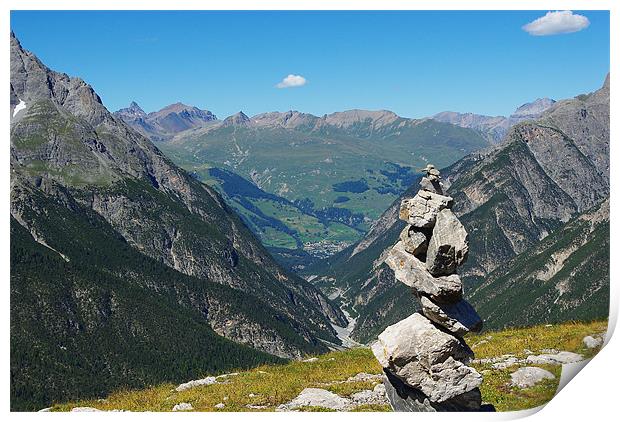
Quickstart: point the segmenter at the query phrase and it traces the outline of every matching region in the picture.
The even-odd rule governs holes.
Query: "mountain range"
[[[471,113],[462,113],[447,111],[438,113],[432,116],[433,120],[454,124],[461,127],[470,128],[480,132],[492,143],[500,143],[511,127],[522,121],[535,119],[541,116],[544,112],[555,104],[555,100],[547,98],[540,98],[530,103],[526,103],[518,107],[509,117],[501,116],[490,116]]]
[[[594,243],[585,242],[581,233],[570,225],[576,216],[594,209],[609,196],[609,75],[602,86],[596,92],[557,102],[536,120],[522,122],[514,126],[501,144],[469,155],[443,170],[444,182],[455,202],[454,210],[470,234],[470,258],[461,273],[466,285],[466,294],[481,313],[488,327],[499,327],[511,320],[524,324],[573,318],[600,317],[607,313],[600,305],[608,294],[609,263],[604,261],[609,235],[608,218],[598,218],[596,226],[588,229],[598,237]],[[383,262],[387,251],[396,241],[405,224],[397,218],[401,199],[397,199],[375,223],[364,239],[328,259],[313,265],[305,270],[309,279],[332,297],[340,297],[340,301],[357,320],[352,336],[359,341],[370,341],[387,326],[407,316],[414,309],[404,301],[406,287],[395,281],[393,273]],[[518,257],[535,251],[561,249],[562,240],[571,246],[567,250],[585,263],[594,261],[601,266],[595,271],[565,274],[560,271],[572,262],[566,257],[557,263],[557,271],[563,278],[549,277],[544,289],[561,292],[570,298],[594,285],[599,293],[574,298],[561,312],[519,314],[526,311],[521,307],[501,318],[493,318],[505,311],[509,303],[483,298],[507,282],[511,292],[523,292],[531,288],[532,279],[520,284],[513,280],[508,282],[504,273],[514,276],[510,271],[519,264]],[[543,267],[551,265],[542,259],[530,260],[532,267],[521,277],[544,272]],[[556,245],[540,244],[553,233]],[[402,197],[413,196],[418,189],[414,184]]]
[[[319,117],[297,111],[264,113],[249,117],[242,112],[217,121],[211,121],[198,127],[182,131],[158,146],[177,164],[220,192],[274,256],[289,267],[300,269],[312,261],[332,254],[361,238],[375,218],[416,179],[419,169],[430,160],[446,166],[467,154],[488,146],[489,142],[477,131],[429,119],[407,119],[388,111],[349,110]],[[117,115],[140,131],[136,120],[119,111]],[[155,135],[150,138],[156,141],[164,135]]]
[[[345,315],[314,286],[279,266],[218,193],[173,164],[147,139],[105,108],[97,94],[83,80],[50,70],[35,55],[23,49],[16,37],[11,33],[11,68],[10,91],[11,114],[10,153],[11,187],[11,406],[16,409],[33,409],[54,400],[102,394],[107,391],[158,381],[184,379],[201,374],[326,351],[341,344],[333,325],[346,325]]]

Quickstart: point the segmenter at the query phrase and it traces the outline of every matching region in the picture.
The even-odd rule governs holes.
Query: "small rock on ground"
[[[364,390],[353,394],[351,398],[355,406],[366,405],[385,405],[389,404],[386,394],[386,390],[384,384],[377,384],[373,390]]]
[[[277,411],[288,411],[298,409],[302,407],[319,407],[342,411],[350,409],[353,403],[348,399],[344,398],[324,389],[316,388],[305,388],[297,397],[290,402],[281,405],[276,408]]]
[[[359,373],[352,377],[350,377],[345,381],[348,382],[354,382],[373,381],[378,381],[382,380],[383,375],[379,374],[373,374],[367,373],[361,372],[363,373]]]
[[[310,358],[309,358],[302,361],[303,362],[314,362],[319,360],[318,358],[314,357]]]
[[[101,410],[91,407],[76,407],[71,409],[71,412],[101,412]]]
[[[604,340],[600,337],[587,336],[583,338],[583,342],[586,347],[590,349],[596,348],[602,345],[603,341]]]
[[[173,412],[176,411],[182,411],[193,410],[193,406],[189,403],[179,403],[174,406],[172,410]]]
[[[526,362],[536,364],[564,364],[575,363],[583,360],[584,359],[582,355],[576,353],[565,351],[561,351],[554,354],[531,355],[527,357]]]
[[[217,404],[213,407],[220,409],[220,408],[224,408],[225,406],[225,404],[223,403],[219,403]]]
[[[209,385],[217,383],[216,377],[214,377],[210,376],[205,378],[197,380],[194,380],[178,385],[175,390],[179,392],[192,388],[205,385]]]
[[[550,372],[544,369],[536,367],[522,367],[516,371],[511,374],[511,385],[516,386],[520,388],[526,388],[531,387],[535,385],[545,379],[555,379],[555,376]]]

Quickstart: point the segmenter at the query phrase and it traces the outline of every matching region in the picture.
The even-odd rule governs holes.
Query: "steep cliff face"
[[[466,285],[466,294],[480,283],[481,279],[516,256],[533,247],[578,214],[603,201],[609,194],[609,77],[600,89],[591,94],[557,102],[537,120],[519,123],[512,128],[501,145],[469,155],[443,171],[448,192],[456,200],[454,210],[470,234],[470,258],[461,271]],[[357,340],[370,341],[386,326],[407,315],[410,309],[401,302],[406,290],[396,283],[391,272],[383,262],[386,248],[395,242],[403,226],[397,215],[399,198],[377,221],[362,241],[310,269],[308,273],[319,276],[312,280],[326,291],[336,289],[344,295],[343,302],[354,305],[358,318],[353,335]],[[588,299],[575,305],[577,310],[588,307]],[[483,306],[480,313],[485,317],[489,310]]]
[[[175,295],[175,302],[194,315],[198,314],[218,333],[236,341],[279,356],[291,357],[328,350],[323,341],[339,343],[331,324],[346,324],[345,316],[312,285],[280,268],[234,213],[224,204],[219,195],[171,163],[152,143],[107,111],[92,88],[81,80],[49,70],[31,53],[23,50],[17,39],[11,34],[11,216],[37,243],[46,247],[66,262],[78,264],[93,251],[86,246],[94,239],[86,239],[79,229],[89,229],[94,238],[104,238],[102,230],[112,230],[115,243],[103,242],[99,247],[107,248],[105,257],[91,263],[91,267],[111,273],[130,284],[135,283],[149,295],[169,291]],[[114,252],[122,244],[127,245],[140,257],[148,258],[159,271],[168,268],[177,275],[147,278],[128,260],[114,270],[105,267],[117,259]],[[189,287],[179,290],[170,285],[170,277],[189,277],[196,286],[210,286],[207,292]],[[66,318],[72,306],[68,305],[50,316],[60,321]],[[69,249],[68,238],[57,230],[62,227],[65,232],[74,232],[76,245]],[[154,315],[130,314],[136,322]],[[44,337],[53,342],[57,333],[50,329]],[[240,313],[242,302],[255,311]],[[187,320],[181,318],[176,322],[181,328]],[[22,321],[15,312],[15,325]],[[39,274],[41,283],[45,283],[45,274]],[[218,291],[229,292],[219,297]],[[236,298],[230,302],[225,296]]]

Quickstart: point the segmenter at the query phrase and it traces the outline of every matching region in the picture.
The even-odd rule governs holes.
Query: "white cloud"
[[[589,26],[590,22],[587,17],[581,15],[575,14],[571,11],[557,11],[553,12],[549,11],[546,15],[535,20],[523,26],[522,29],[531,35],[538,36],[561,34],[581,31]]]
[[[289,74],[288,76],[284,78],[281,82],[276,85],[277,88],[284,88],[299,87],[304,85],[308,82],[307,81],[303,76],[299,75]]]

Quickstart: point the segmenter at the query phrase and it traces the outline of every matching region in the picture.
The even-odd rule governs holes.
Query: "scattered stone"
[[[603,343],[603,339],[600,337],[587,336],[583,338],[583,342],[586,347],[590,349],[596,348],[601,346]]]
[[[370,381],[381,380],[384,376],[380,374],[360,373],[359,373],[354,376],[347,379],[346,382],[359,382]]]
[[[551,354],[531,355],[527,357],[526,362],[534,364],[566,364],[575,363],[584,360],[583,356],[579,354],[571,352],[566,351],[562,351],[555,354]]]
[[[453,199],[450,197],[441,195],[428,191],[420,190],[413,198],[405,199],[401,202],[401,206],[399,214],[399,218],[418,228],[431,228],[435,223],[436,217],[440,210],[452,207]]]
[[[453,304],[437,304],[425,296],[420,296],[423,314],[432,321],[440,325],[452,333],[461,337],[470,332],[479,332],[482,328],[482,320],[471,305],[467,301],[463,300]]]
[[[407,252],[419,258],[425,255],[427,250],[428,245],[428,241],[425,235],[421,232],[415,231],[413,226],[409,225],[400,233],[400,238],[403,243],[404,249]]]
[[[172,409],[173,412],[180,411],[186,411],[193,410],[193,406],[189,403],[183,403],[176,404]]]
[[[492,364],[493,369],[506,369],[517,364],[522,363],[522,361],[515,357],[510,357],[505,360],[504,361]]]
[[[399,241],[390,251],[385,261],[395,274],[395,278],[416,291],[421,295],[430,296],[433,300],[443,303],[457,302],[462,299],[462,283],[458,275],[453,275],[433,278],[428,272],[424,263],[411,254],[405,251],[403,243]]]
[[[302,361],[303,362],[314,362],[320,360],[316,357],[311,357],[313,358],[309,358]]]
[[[354,393],[351,398],[355,406],[366,405],[382,405],[389,404],[386,395],[386,390],[384,384],[377,384],[373,390],[365,390],[358,392]]]
[[[437,214],[436,221],[428,246],[426,261],[426,267],[433,276],[449,275],[454,273],[457,267],[462,265],[466,261],[469,249],[468,242],[468,235],[465,229],[458,219],[450,209],[444,209]]]
[[[238,372],[234,372],[234,373],[223,374],[215,377],[216,379],[232,377],[233,376],[238,376],[239,374]]]
[[[256,394],[252,393],[250,393],[249,395],[248,393],[248,397],[252,398],[256,396]]]
[[[75,407],[71,409],[71,412],[101,412],[101,410],[91,407]]]
[[[220,409],[225,407],[225,404],[220,402],[221,403],[219,403],[215,405],[214,404],[214,408],[216,408]]]
[[[260,405],[248,404],[247,403],[246,408],[253,409],[265,409],[268,407],[265,405]]]
[[[46,408],[44,408],[37,411],[39,412],[50,412],[52,408],[50,407]]]
[[[200,386],[209,385],[217,383],[217,381],[216,377],[215,377],[210,376],[205,378],[197,380],[194,380],[181,384],[175,388],[175,391],[179,392],[184,391],[188,389]]]
[[[298,409],[304,407],[319,407],[342,411],[343,410],[349,410],[352,406],[351,400],[339,396],[327,390],[318,388],[305,388],[297,397],[290,402],[281,405],[276,408],[277,411],[288,411]]]
[[[544,369],[536,367],[522,367],[516,371],[511,374],[511,385],[516,386],[520,388],[526,388],[531,387],[535,385],[545,379],[555,379],[555,376],[550,372]]]

